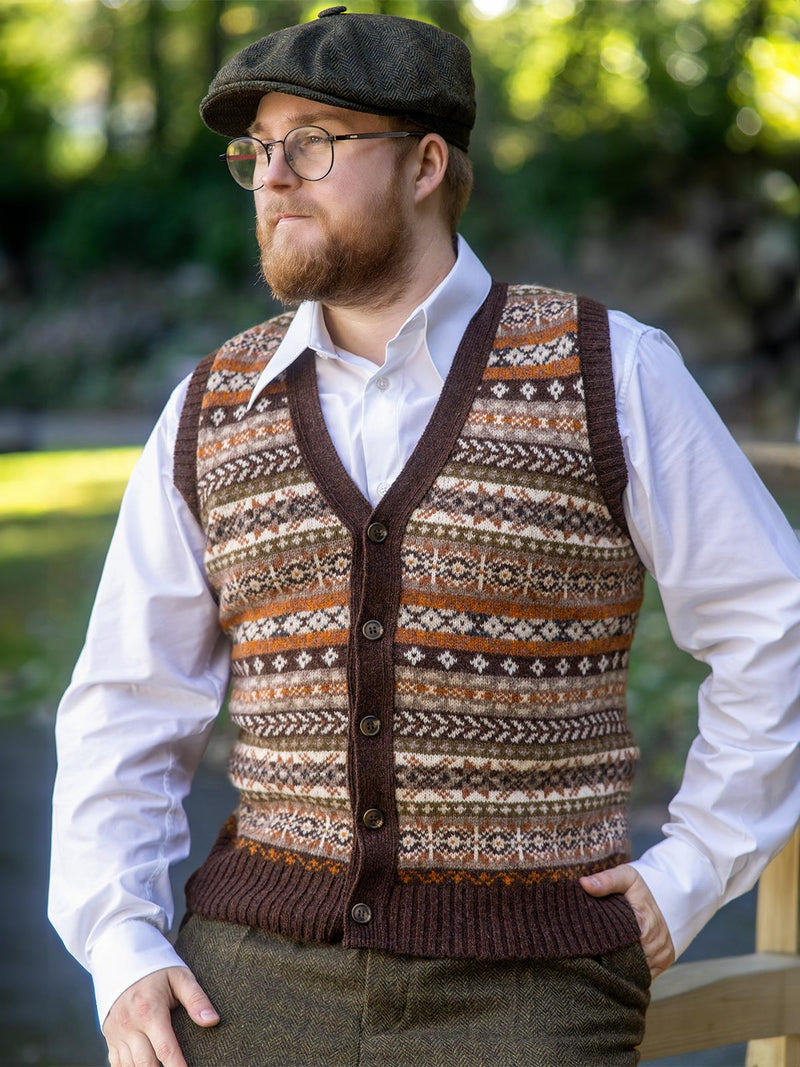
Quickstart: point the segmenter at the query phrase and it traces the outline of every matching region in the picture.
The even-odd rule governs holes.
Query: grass
[[[124,486],[140,450],[127,449],[0,455],[0,583],[4,592],[0,612],[0,722],[33,714],[52,715],[82,645],[88,617]],[[637,803],[661,803],[674,792],[695,727],[697,687],[707,670],[674,647],[655,583],[650,578],[632,655],[629,706],[633,729],[643,753],[635,794]],[[794,525],[800,527],[800,494],[796,484],[770,484]]]
[[[122,492],[140,450],[127,448],[98,451],[13,454],[0,456],[0,583],[4,592],[0,609],[0,722],[35,713],[52,713],[67,683],[84,638],[85,629]]]

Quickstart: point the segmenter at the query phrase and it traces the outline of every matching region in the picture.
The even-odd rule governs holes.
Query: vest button
[[[376,521],[370,524],[367,529],[367,538],[374,543],[381,543],[386,540],[388,534],[388,530],[385,524]]]
[[[384,632],[383,625],[377,620],[369,620],[362,625],[362,633],[367,639],[372,641],[380,639]]]
[[[373,715],[366,715],[359,721],[359,728],[362,734],[368,737],[372,737],[378,734],[381,729],[381,723],[380,719]]]
[[[360,924],[366,924],[370,922],[372,918],[372,910],[367,903],[357,903],[351,910],[351,915],[354,921]]]
[[[365,811],[362,817],[364,824],[371,829],[378,829],[382,827],[384,823],[384,814],[380,809],[374,808],[370,808]]]

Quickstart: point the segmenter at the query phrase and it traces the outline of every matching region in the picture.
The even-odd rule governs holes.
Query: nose
[[[301,180],[291,169],[286,161],[285,152],[283,143],[277,143],[272,146],[271,157],[268,162],[264,160],[260,174],[263,186],[270,188],[276,188],[299,185]]]

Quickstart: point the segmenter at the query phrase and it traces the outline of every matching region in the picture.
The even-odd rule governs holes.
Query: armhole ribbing
[[[199,504],[197,490],[197,448],[200,413],[208,379],[217,354],[215,351],[203,359],[196,367],[189,382],[181,413],[174,449],[173,462],[173,481],[196,520],[200,522]]]
[[[582,375],[584,383],[588,434],[593,463],[603,498],[613,518],[625,533],[629,533],[622,502],[622,495],[627,484],[628,476],[617,418],[607,309],[602,305],[586,297],[578,297],[578,341]]]

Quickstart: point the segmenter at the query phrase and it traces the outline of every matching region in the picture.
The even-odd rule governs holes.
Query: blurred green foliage
[[[497,275],[572,285],[575,265],[595,256],[589,280],[600,300],[632,296],[633,311],[687,324],[689,346],[709,361],[761,361],[744,375],[738,363],[729,374],[729,391],[747,394],[772,381],[781,403],[798,381],[800,202],[800,14],[796,0],[350,0],[351,11],[380,11],[430,20],[465,37],[473,53],[480,111],[472,145],[477,187],[463,230]],[[200,356],[224,337],[274,310],[257,279],[251,200],[230,182],[217,158],[223,141],[203,128],[196,109],[217,67],[245,44],[279,27],[313,17],[324,3],[289,0],[5,0],[0,6],[0,129],[5,151],[0,176],[0,383],[5,404],[29,408],[158,405],[137,381],[144,370]],[[540,262],[564,267],[555,276],[531,278]],[[708,320],[730,322],[729,331],[708,338]],[[682,292],[664,283],[668,278],[684,278]]]
[[[0,616],[0,722],[36,714],[51,716],[82,645],[88,617],[122,492],[140,449],[118,449],[106,451],[0,455],[0,579],[4,591]]]

